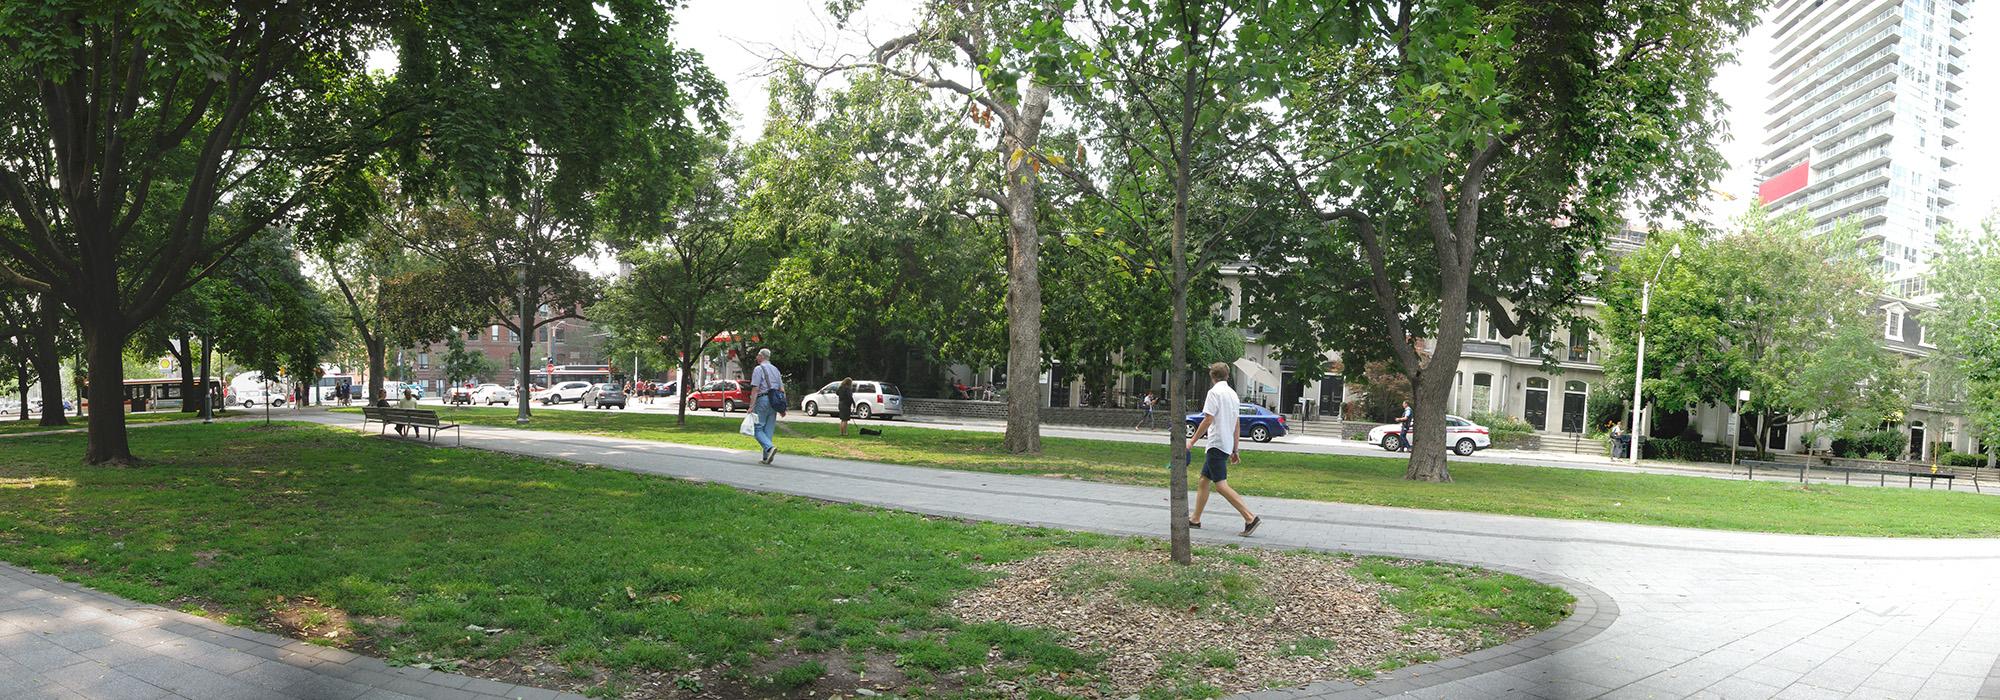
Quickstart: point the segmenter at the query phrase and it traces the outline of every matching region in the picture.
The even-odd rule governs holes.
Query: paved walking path
[[[1208,542],[1319,548],[1463,562],[1522,573],[1569,587],[1579,598],[1577,614],[1554,629],[1527,640],[1390,674],[1363,687],[1337,681],[1260,695],[1273,697],[1572,698],[2000,698],[2000,540],[1904,540],[1735,533],[1271,499],[1250,497],[1267,522],[1254,540],[1241,540],[1216,527],[1195,535]],[[0,566],[0,697],[399,697],[542,697],[546,691],[506,687],[447,674],[384,667],[371,659],[326,657],[327,650],[118,600]],[[1157,534],[1166,523],[1166,495],[1160,489],[779,455],[774,466],[759,465],[753,452],[547,432],[468,427],[464,445],[806,496],[978,519],[1127,534]],[[320,413],[296,417],[341,426],[358,426],[356,416]],[[217,693],[202,684],[228,681]],[[16,677],[42,681],[7,686]],[[1254,453],[1241,468],[1255,469]]]
[[[195,700],[245,700],[277,698],[312,700],[495,700],[501,698],[536,700],[583,697],[410,667],[390,667],[379,660],[225,624],[155,606],[140,604],[0,563],[0,699],[155,700],[168,697]]]

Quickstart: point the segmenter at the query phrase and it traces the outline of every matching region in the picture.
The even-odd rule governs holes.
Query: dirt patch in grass
[[[340,646],[353,642],[357,636],[346,612],[340,609],[325,605],[308,596],[289,600],[280,597],[269,610],[269,621],[284,635],[314,643]]]
[[[1200,555],[1192,568],[1169,564],[1164,552],[1155,549],[1103,550],[1064,549],[989,568],[1004,575],[989,585],[952,601],[949,612],[969,622],[989,621],[1055,630],[1066,646],[1104,656],[1101,679],[1109,684],[1112,697],[1165,690],[1177,697],[1199,697],[1298,685],[1319,680],[1373,676],[1371,670],[1466,653],[1483,645],[1478,635],[1424,627],[1385,598],[1399,589],[1352,572],[1353,560],[1316,554],[1230,551]],[[1075,694],[1090,694],[1094,688],[1061,688]]]

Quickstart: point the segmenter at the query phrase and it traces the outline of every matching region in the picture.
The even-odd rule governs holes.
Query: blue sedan
[[[1238,421],[1239,437],[1246,437],[1258,442],[1268,442],[1274,438],[1286,436],[1287,430],[1285,418],[1261,406],[1250,404],[1239,404],[1239,414]],[[1187,425],[1191,428],[1198,426],[1204,414],[1194,413],[1187,416]]]

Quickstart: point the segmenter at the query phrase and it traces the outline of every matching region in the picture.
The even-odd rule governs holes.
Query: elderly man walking
[[[753,371],[751,380],[752,388],[751,402],[758,421],[754,433],[755,438],[763,450],[761,463],[771,464],[778,450],[773,440],[776,418],[785,412],[786,402],[780,370],[770,361],[771,351],[768,347],[759,350],[757,357],[758,364]]]

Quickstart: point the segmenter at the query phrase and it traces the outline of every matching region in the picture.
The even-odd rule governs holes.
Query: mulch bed
[[[1477,649],[1477,640],[1432,629],[1401,630],[1411,620],[1380,598],[1391,587],[1354,578],[1347,560],[1322,555],[1264,552],[1198,557],[1196,565],[1221,575],[1236,574],[1254,581],[1257,604],[1240,608],[1213,604],[1172,608],[1137,600],[1123,582],[1101,583],[1106,579],[1167,572],[1166,552],[1150,550],[1057,550],[1018,562],[988,567],[1004,575],[991,584],[953,601],[949,610],[967,622],[994,622],[1047,628],[1065,635],[1065,644],[1080,651],[1106,654],[1101,668],[1112,689],[1107,695],[1101,686],[1061,688],[1077,695],[1123,698],[1147,688],[1202,683],[1230,693],[1300,685],[1320,680],[1346,678],[1350,667],[1372,668],[1393,656],[1408,657],[1427,652],[1443,658]],[[1206,661],[1233,651],[1233,664]]]

